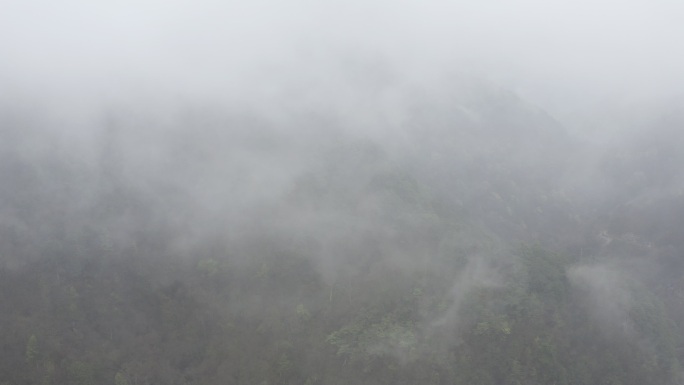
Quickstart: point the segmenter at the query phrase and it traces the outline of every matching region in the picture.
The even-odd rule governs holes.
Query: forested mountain
[[[665,111],[606,148],[574,135],[545,111],[506,89],[484,81],[448,81],[440,88],[370,84],[361,79],[362,87],[334,108],[305,108],[291,97],[267,112],[228,106],[181,105],[170,108],[115,106],[100,115],[86,136],[61,121],[7,106],[0,110],[0,345],[0,384],[128,384],[680,384],[684,323],[681,226],[684,216],[681,111]]]

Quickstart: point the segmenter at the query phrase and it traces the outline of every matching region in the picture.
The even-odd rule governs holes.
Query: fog
[[[0,50],[3,56],[2,79],[5,86],[32,95],[78,98],[79,103],[110,98],[127,99],[132,92],[185,99],[225,97],[242,100],[278,92],[283,82],[299,82],[322,76],[330,83],[330,71],[353,56],[384,63],[402,79],[440,80],[444,73],[461,72],[491,78],[505,86],[533,96],[534,102],[567,112],[579,103],[584,110],[611,97],[620,103],[681,93],[683,56],[676,48],[683,29],[677,19],[684,9],[675,1],[640,2],[582,1],[560,4],[529,0],[514,3],[497,1],[484,5],[473,2],[432,1],[420,4],[405,1],[389,4],[380,1],[319,3],[304,1],[285,4],[267,1],[247,2],[122,2],[102,4],[75,1],[64,4],[37,1],[9,3],[1,19]]]
[[[537,0],[476,2],[395,2],[159,1],[97,3],[32,1],[6,3],[0,19],[0,260],[9,337],[0,341],[9,358],[0,372],[24,368],[0,378],[0,383],[117,383],[433,383],[680,383],[684,324],[681,229],[684,206],[683,106],[684,54],[678,49],[684,6],[674,1],[577,1],[559,4]]]

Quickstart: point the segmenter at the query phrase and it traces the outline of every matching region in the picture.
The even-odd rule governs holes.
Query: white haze
[[[247,222],[293,191],[298,174],[317,160],[333,140],[314,128],[297,126],[301,117],[331,119],[330,136],[341,135],[335,127],[370,137],[382,145],[377,163],[359,161],[354,178],[364,179],[363,169],[389,169],[395,150],[412,141],[405,124],[412,89],[428,93],[436,100],[431,106],[448,117],[453,105],[436,99],[454,98],[446,85],[470,79],[512,90],[547,111],[567,125],[600,142],[608,140],[632,117],[648,118],[653,101],[675,103],[684,83],[684,53],[678,49],[683,32],[684,3],[669,1],[473,1],[238,1],[121,1],[104,3],[70,0],[64,2],[14,1],[3,5],[0,17],[0,106],[36,125],[55,131],[54,139],[86,151],[72,153],[95,162],[109,139],[99,135],[117,124],[124,127],[118,143],[126,154],[116,154],[124,181],[153,197],[161,186],[170,187],[157,207],[183,230],[171,247],[189,253],[219,226],[237,231],[262,224]],[[342,176],[337,184],[349,189],[339,194],[368,200],[348,211],[343,202],[326,202],[331,212],[304,206],[269,213],[269,231],[289,232],[321,249],[316,265],[327,284],[342,285],[346,268],[355,261],[340,260],[353,242],[374,229],[396,264],[420,270],[411,246],[398,243],[396,235],[373,210],[381,212],[372,195],[366,197]],[[474,254],[462,274],[456,276],[445,312],[424,323],[432,330],[457,321],[465,294],[480,287],[498,287],[502,274],[470,249],[463,254]],[[492,146],[504,163],[537,164],[547,142],[520,141],[513,150],[485,136],[486,145],[469,139],[466,133],[454,163],[471,156],[468,147]],[[567,185],[589,196],[603,197],[613,193],[593,169],[597,162],[588,155],[565,175],[556,175],[555,160],[541,158],[549,174],[568,179]],[[608,268],[578,267],[568,274],[573,284],[588,286],[599,307],[624,293]],[[229,117],[254,116],[261,120],[247,127],[263,125],[271,139],[253,138],[244,132],[213,132],[211,126],[225,123],[217,110]],[[212,114],[189,155],[175,149],[193,141],[192,133],[183,132],[183,112],[196,111],[195,121],[203,121],[202,112]],[[126,243],[133,232],[130,217],[123,214],[105,225],[114,242]],[[17,153],[34,159],[54,143],[42,136],[28,141]],[[478,191],[477,179],[462,189],[482,202],[491,197],[504,201],[485,181]],[[479,112],[464,102],[454,116],[475,121]],[[627,298],[611,309],[610,317],[625,318]],[[79,189],[81,205],[88,206],[88,197],[97,193]],[[506,94],[519,109],[536,109]],[[209,159],[185,165],[181,156]],[[529,199],[542,212],[531,193],[509,201]],[[604,287],[596,283],[605,275],[611,279]],[[204,170],[182,169],[201,163]],[[631,113],[620,120],[611,119],[627,111]],[[630,109],[638,103],[644,110]]]
[[[489,78],[528,97],[567,122],[588,128],[585,116],[597,101],[620,109],[637,100],[651,100],[676,95],[684,84],[684,56],[678,48],[684,29],[681,22],[684,6],[678,1],[592,1],[552,2],[536,0],[510,1],[344,1],[315,2],[311,1],[145,1],[91,2],[77,0],[64,2],[34,1],[5,1],[0,19],[0,81],[3,98],[41,98],[59,114],[82,119],[104,104],[118,103],[171,102],[235,100],[263,105],[281,95],[284,85],[315,83],[330,94],[348,79],[335,79],[334,67],[351,55],[361,54],[375,61],[382,71],[389,67],[400,79],[428,83],[440,80],[447,73],[464,73]]]

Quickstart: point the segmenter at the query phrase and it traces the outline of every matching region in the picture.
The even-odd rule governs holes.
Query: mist
[[[680,383],[684,324],[681,227],[684,210],[684,175],[682,171],[684,56],[677,48],[684,6],[672,1],[641,2],[587,1],[560,4],[531,0],[516,2],[328,2],[147,1],[95,3],[9,2],[0,16],[0,256],[2,322],[9,332],[0,341],[6,356],[0,369],[0,383],[149,384],[155,383],[318,384],[355,383],[505,384],[528,383]]]

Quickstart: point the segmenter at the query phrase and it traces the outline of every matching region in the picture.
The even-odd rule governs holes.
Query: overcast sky
[[[433,79],[451,71],[476,74],[511,88],[548,108],[557,109],[565,103],[587,103],[613,97],[650,98],[678,94],[684,85],[684,2],[673,0],[582,0],[564,1],[530,0],[445,1],[369,0],[360,1],[266,0],[235,1],[127,0],[104,2],[84,1],[8,0],[0,14],[0,83],[6,98],[40,96],[56,100],[92,101],[101,98],[124,98],[131,92],[178,96],[184,98],[238,97],[251,93],[268,92],[269,87],[277,87],[277,76],[306,79],[312,72],[324,77],[338,59],[351,53],[365,55],[407,78]]]

